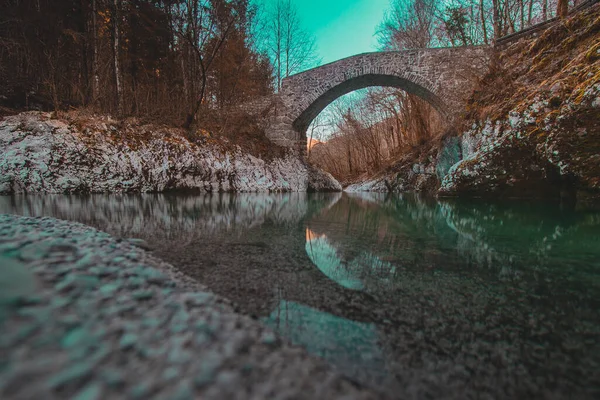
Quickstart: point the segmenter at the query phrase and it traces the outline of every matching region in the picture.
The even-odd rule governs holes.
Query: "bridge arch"
[[[299,108],[303,109],[295,119],[292,124],[293,128],[300,133],[306,132],[312,121],[330,104],[340,97],[351,92],[365,88],[377,86],[382,87],[391,87],[401,89],[408,93],[416,95],[429,103],[443,116],[447,116],[448,108],[443,99],[430,90],[432,85],[424,85],[414,82],[417,80],[404,77],[399,73],[393,75],[368,73],[351,78],[344,76],[343,79],[339,79],[337,85],[326,88],[318,97],[309,104],[298,104]],[[426,80],[421,78],[419,81],[423,82]]]

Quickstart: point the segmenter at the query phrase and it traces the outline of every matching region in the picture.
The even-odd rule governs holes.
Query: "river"
[[[178,194],[59,196],[0,196],[0,213],[55,217],[85,223],[122,238],[143,238],[157,255],[208,286],[212,291],[232,300],[237,310],[265,322],[288,340],[329,361],[350,379],[395,397],[439,398],[473,390],[490,398],[600,398],[600,212],[564,210],[549,204],[526,202],[488,202],[473,200],[438,200],[415,195],[355,194],[238,194],[186,195]]]

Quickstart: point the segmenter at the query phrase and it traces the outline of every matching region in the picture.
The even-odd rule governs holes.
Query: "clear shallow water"
[[[56,217],[83,222],[120,237],[143,237],[153,248],[156,255],[170,262],[207,285],[211,290],[233,300],[239,310],[265,322],[291,341],[328,360],[349,377],[395,397],[418,398],[600,398],[600,212],[574,212],[539,203],[495,203],[478,201],[436,200],[409,195],[393,196],[374,194],[337,194],[160,195],[30,196],[0,197],[0,213]]]

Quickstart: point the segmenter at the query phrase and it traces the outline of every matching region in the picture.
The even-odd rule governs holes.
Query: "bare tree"
[[[115,84],[115,101],[117,109],[117,115],[119,116],[123,115],[123,92],[121,82],[120,59],[120,35],[121,23],[120,18],[121,4],[121,0],[113,0],[113,12],[112,16],[113,30],[113,69]]]
[[[190,93],[193,98],[184,125],[187,130],[191,127],[204,101],[209,74],[213,63],[227,38],[232,31],[240,16],[236,11],[234,2],[203,0],[186,0],[178,9],[175,31],[180,40],[184,43],[188,53],[186,70]]]
[[[290,0],[277,0],[268,16],[268,21],[265,25],[267,31],[266,46],[266,50],[274,66],[276,83],[277,90],[281,89],[281,83],[284,78],[316,65],[320,62],[317,51],[315,38],[306,31],[303,28],[296,9]]]
[[[566,17],[568,14],[568,8],[569,4],[568,0],[558,0],[557,5],[557,16],[562,19]]]
[[[99,96],[100,86],[98,61],[98,38],[97,15],[97,0],[92,0],[92,18],[91,22],[92,40],[92,96],[91,101],[94,106],[97,101]]]
[[[400,1],[396,0],[391,2],[391,8],[386,14],[383,21],[378,30],[377,35],[382,48],[389,50],[399,50],[431,47],[435,42],[434,37],[437,9],[438,5],[436,0],[422,0]]]

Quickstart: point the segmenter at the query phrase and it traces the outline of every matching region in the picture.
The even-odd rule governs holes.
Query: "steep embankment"
[[[289,153],[281,157],[273,157],[267,162],[221,140],[206,137],[201,141],[189,141],[181,130],[150,126],[132,125],[100,117],[81,119],[52,119],[48,113],[23,113],[0,121],[0,194],[21,193],[72,193],[157,192],[189,189],[209,192],[226,191],[246,192],[267,191],[316,191],[341,190],[339,184],[328,174],[308,166],[296,155]]]
[[[536,37],[522,39],[497,51],[497,58],[466,106],[465,115],[458,118],[454,130],[457,134],[409,153],[388,171],[367,182],[350,186],[347,190],[405,191],[410,190],[436,192],[443,196],[567,198],[572,201],[600,200],[600,3],[553,25]]]
[[[462,195],[532,197],[565,197],[581,199],[600,198],[600,4],[553,25],[536,38],[520,41],[501,51],[497,66],[482,81],[480,90],[475,92],[468,105],[469,113],[461,139],[462,160],[451,167],[441,182],[440,195]]]

